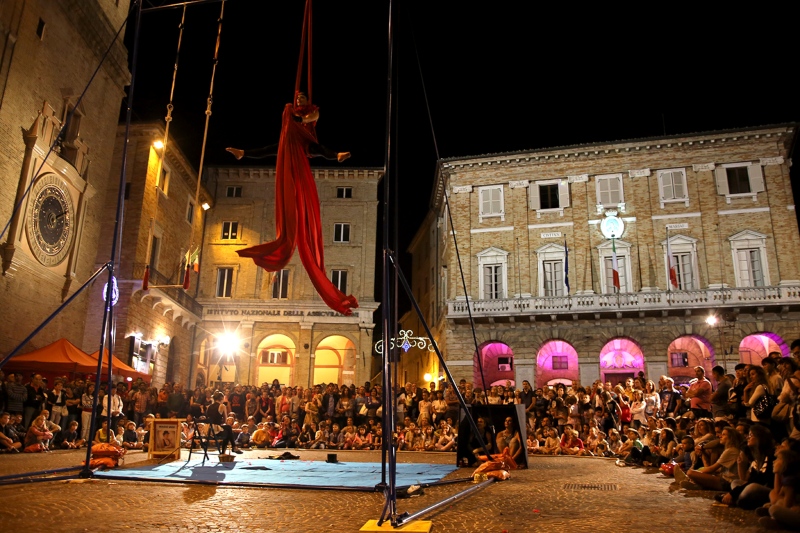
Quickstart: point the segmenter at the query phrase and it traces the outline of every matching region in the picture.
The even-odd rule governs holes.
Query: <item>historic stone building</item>
[[[528,380],[535,385],[577,381],[587,385],[596,379],[618,381],[641,372],[657,380],[664,373],[679,382],[689,380],[694,366],[724,365],[731,371],[739,361],[757,363],[772,350],[788,355],[790,342],[800,337],[800,240],[789,174],[795,126],[789,125],[602,143],[441,160],[430,214],[410,248],[414,256],[414,291],[421,302],[454,376],[480,383],[467,305],[472,314],[487,383]],[[429,354],[408,353],[403,364],[411,378],[421,383],[423,372],[438,373],[438,367]],[[469,300],[462,285],[443,195],[448,194]]]
[[[377,220],[377,186],[382,174],[378,169],[350,168],[313,169],[320,200],[326,267],[333,282],[344,292],[356,296],[360,305],[349,317],[330,310],[317,294],[296,253],[284,270],[271,274],[235,254],[236,250],[275,239],[275,167],[211,167],[208,171],[208,186],[216,198],[207,218],[202,253],[198,300],[203,307],[203,321],[196,338],[197,356],[193,363],[193,379],[215,383],[260,384],[277,380],[282,384],[307,386],[323,382],[358,384],[373,378],[372,349],[373,315],[378,306],[374,299],[375,247]]]
[[[3,274],[0,278],[0,353],[7,352],[18,344],[84,282],[95,270],[103,215],[101,209],[109,188],[117,189],[111,163],[120,104],[130,78],[126,50],[121,40],[116,41],[81,103],[77,101],[128,14],[129,0],[9,0],[0,2],[0,192],[0,219],[4,232],[0,241]],[[81,295],[29,344],[28,348],[41,347],[63,336],[91,353],[98,349],[100,330],[84,343],[84,322],[89,294]],[[69,115],[73,115],[51,154],[50,149]]]
[[[195,331],[202,318],[202,306],[193,298],[198,292],[198,274],[194,272],[192,252],[200,252],[206,212],[202,206],[212,204],[211,194],[202,185],[196,202],[198,174],[175,142],[163,147],[164,127],[160,124],[132,124],[129,135],[124,207],[117,278],[119,298],[115,311],[116,322],[115,355],[141,372],[151,375],[154,385],[169,382],[189,383],[191,356]],[[118,188],[112,187],[98,208],[103,224],[97,258],[98,267],[108,260],[112,243]],[[84,343],[90,346],[101,330],[104,285],[107,279],[105,275],[92,287]],[[117,131],[117,140],[112,167],[116,173],[121,170],[125,128],[122,124]],[[188,290],[184,290],[187,259],[190,265]],[[143,288],[145,268],[149,265],[149,287]]]

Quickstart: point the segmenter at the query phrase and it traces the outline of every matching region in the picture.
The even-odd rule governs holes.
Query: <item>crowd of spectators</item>
[[[800,500],[795,496],[800,488],[800,340],[792,345],[793,358],[773,352],[758,365],[737,364],[734,375],[727,375],[721,365],[713,368],[710,380],[702,367],[695,367],[695,378],[677,386],[671,377],[659,376],[657,384],[643,375],[617,383],[597,381],[590,386],[560,384],[533,389],[527,380],[519,387],[496,385],[485,391],[463,380],[454,387],[438,381],[425,388],[409,382],[400,388],[394,402],[397,422],[390,438],[398,450],[456,451],[461,414],[457,389],[467,405],[524,405],[527,440],[522,442],[516,419],[507,416],[502,429],[493,427],[488,417],[478,417],[477,425],[490,452],[500,453],[507,449],[516,460],[521,453],[609,457],[620,466],[660,467],[673,475],[685,490],[712,490],[721,504],[756,510],[765,526],[800,526]],[[367,383],[363,386],[324,384],[309,388],[281,386],[276,379],[271,385],[184,389],[182,385],[167,383],[159,389],[142,382],[100,385],[96,435],[89,435],[95,384],[80,378],[56,380],[50,389],[37,373],[26,384],[21,374],[0,375],[0,452],[45,451],[55,448],[80,448],[84,443],[111,440],[128,449],[147,449],[149,424],[155,418],[184,418],[180,446],[202,445],[202,436],[215,435],[218,448],[239,453],[246,448],[292,448],[354,450],[380,449],[383,443],[381,386]],[[473,436],[469,440],[476,456],[484,453]]]

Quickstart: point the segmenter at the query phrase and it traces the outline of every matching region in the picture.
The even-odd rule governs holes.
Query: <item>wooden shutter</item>
[[[657,172],[660,199],[662,202],[666,199],[671,199],[672,195],[671,180],[665,180],[666,175],[671,173],[665,172]],[[665,189],[669,187],[670,189],[670,193],[668,196]],[[665,183],[665,181],[669,181],[669,184]]]
[[[714,171],[715,173],[717,192],[720,195],[728,195],[729,193],[727,174],[727,169],[722,167],[716,167]]]
[[[763,172],[760,163],[755,163],[748,166],[748,172],[751,192],[754,193],[762,192],[765,190],[764,183]]]
[[[560,180],[558,185],[559,201],[559,208],[563,209],[564,208],[569,207],[570,203],[569,192],[569,184],[567,180]]]
[[[530,194],[530,208],[533,210],[537,210],[541,209],[540,204],[539,185],[535,182],[531,182],[528,187]]]

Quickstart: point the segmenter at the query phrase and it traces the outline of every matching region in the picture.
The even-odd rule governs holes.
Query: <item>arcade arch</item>
[[[486,384],[503,383],[509,381],[513,384],[515,383],[514,356],[512,349],[505,343],[498,341],[487,341],[479,346],[480,355]],[[477,358],[473,357],[473,383],[475,388],[481,388],[484,381],[481,376],[480,369]]]
[[[312,384],[332,383],[350,385],[355,383],[355,360],[356,348],[354,343],[349,338],[339,335],[333,335],[324,338],[318,343],[314,353],[314,367]]]
[[[694,368],[700,366],[704,368],[706,375],[710,377],[712,368],[717,364],[713,346],[706,338],[696,335],[687,335],[675,338],[669,346],[667,355],[668,375],[675,381],[675,385],[686,383],[695,378]],[[655,382],[655,377],[651,377]]]
[[[614,385],[624,382],[627,378],[634,378],[644,367],[644,355],[639,344],[629,338],[620,337],[608,341],[601,350],[599,357],[601,379],[605,382],[609,381]]]
[[[282,334],[274,334],[266,337],[259,344],[256,354],[258,368],[257,379],[258,384],[270,384],[273,380],[277,379],[281,385],[293,385],[293,368],[294,356],[296,347],[292,339]]]
[[[762,332],[746,336],[741,342],[739,346],[739,362],[754,365],[761,366],[761,361],[765,358],[772,352],[780,352],[784,358],[790,356],[790,349],[786,342],[777,334],[770,332]]]
[[[578,353],[572,345],[562,340],[551,340],[544,343],[537,354],[536,380],[536,387],[540,388],[549,385],[559,383],[570,385],[574,382],[579,380],[579,374]]]

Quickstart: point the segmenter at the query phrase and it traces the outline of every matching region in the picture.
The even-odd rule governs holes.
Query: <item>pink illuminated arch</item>
[[[602,349],[599,356],[601,376],[602,381],[610,381],[614,384],[622,382],[629,377],[635,377],[644,367],[644,355],[638,343],[628,338],[616,338],[609,341]]]
[[[667,352],[668,375],[674,380],[676,385],[686,383],[695,377],[694,367],[700,366],[704,368],[707,376],[711,376],[711,371],[716,363],[715,352],[712,344],[706,338],[696,335],[686,335],[677,338],[670,343]],[[650,376],[655,382],[656,376]]]
[[[544,343],[537,354],[536,383],[537,388],[545,386],[556,380],[560,383],[570,384],[574,381],[579,381],[579,371],[578,354],[574,347],[566,341],[560,340],[551,340]]]
[[[498,341],[487,341],[480,346],[481,362],[483,367],[485,382],[488,386],[499,382],[504,385],[506,381],[515,382],[514,354],[512,349],[505,343]],[[474,358],[473,379],[474,387],[478,388],[482,388],[482,381],[477,358]]]
[[[790,349],[786,342],[777,334],[770,332],[762,332],[749,335],[742,340],[739,346],[739,361],[746,364],[761,365],[761,360],[767,357],[770,352],[780,352],[784,358],[790,356]]]

